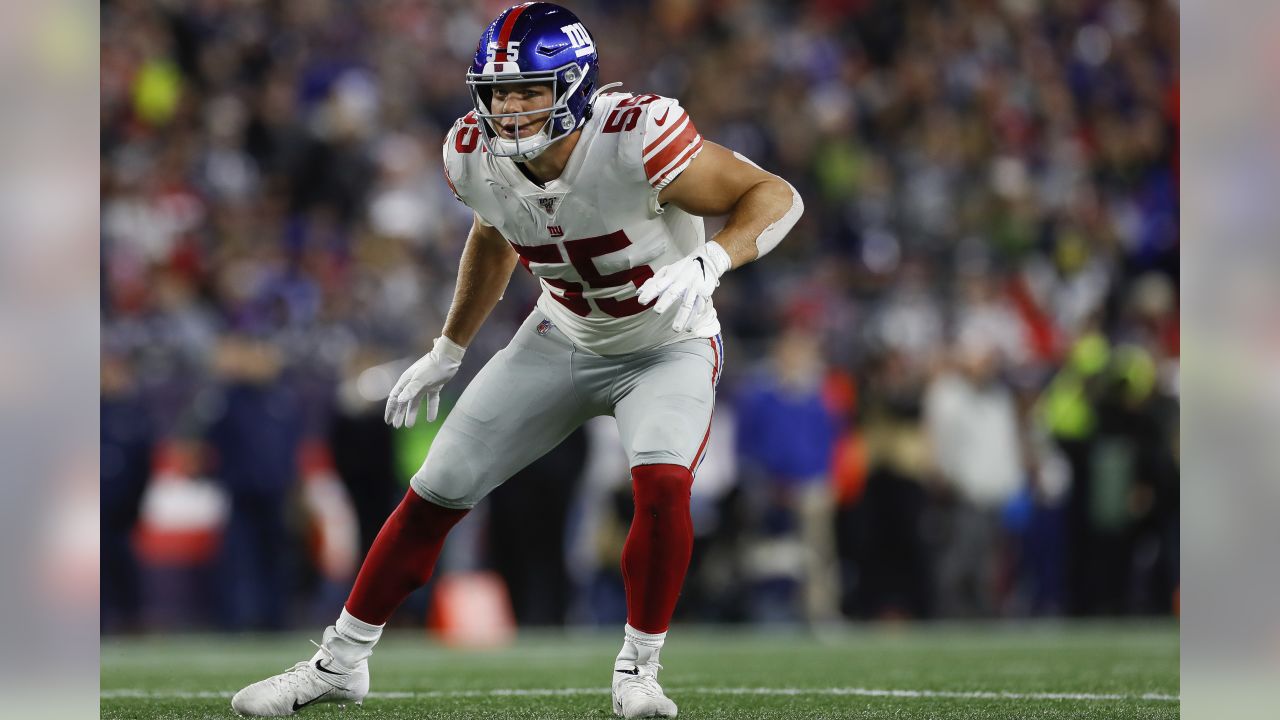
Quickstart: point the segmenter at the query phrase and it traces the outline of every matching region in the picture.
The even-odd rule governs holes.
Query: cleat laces
[[[651,662],[639,667],[640,672],[635,679],[623,681],[628,685],[647,696],[656,699],[665,699],[665,695],[657,681],[657,673],[662,667],[660,663]]]
[[[326,685],[337,687],[337,686],[321,677],[311,665],[311,660],[297,662],[285,672],[267,679],[273,688],[294,693],[298,691],[313,688],[316,679],[320,679]],[[330,661],[334,661],[332,653],[322,645],[310,640]]]
[[[308,661],[303,661],[297,663],[283,673],[268,679],[276,688],[292,692],[313,687],[315,675]]]

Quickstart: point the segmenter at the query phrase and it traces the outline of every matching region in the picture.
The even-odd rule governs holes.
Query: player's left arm
[[[797,191],[785,180],[762,169],[740,154],[711,142],[705,142],[702,149],[683,172],[661,191],[658,202],[673,204],[689,213],[701,216],[729,215],[726,225],[713,239],[729,256],[732,268],[739,267],[764,255],[774,248],[795,224],[803,211],[803,203]]]
[[[705,142],[702,148],[677,177],[662,188],[658,196],[659,203],[672,203],[689,213],[701,216],[729,215],[725,227],[711,240],[685,258],[661,268],[637,290],[637,300],[644,305],[653,304],[653,310],[661,315],[675,305],[672,327],[676,332],[684,332],[700,314],[726,271],[757,259],[772,250],[795,224],[803,211],[803,203],[799,195],[789,183],[757,166],[743,156],[713,143]]]

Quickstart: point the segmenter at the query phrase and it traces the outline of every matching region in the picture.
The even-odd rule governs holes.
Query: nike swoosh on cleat
[[[328,669],[321,664],[322,660],[316,660],[315,667],[322,672],[329,674],[339,675],[343,674]]]
[[[655,119],[656,125],[660,126],[663,125],[671,108],[667,107],[661,117]]]
[[[624,674],[633,675],[638,675],[639,673],[638,667],[635,667],[630,670],[615,669],[615,672]]]
[[[328,695],[333,690],[328,690],[309,701],[300,704],[295,697],[292,708],[295,713],[302,708],[314,703]]]

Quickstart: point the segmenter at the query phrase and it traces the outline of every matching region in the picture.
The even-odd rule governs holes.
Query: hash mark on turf
[[[1048,692],[974,691],[917,690],[861,688],[755,688],[667,687],[668,692],[713,695],[808,696],[839,696],[977,700],[1088,701],[1092,702],[1143,701],[1178,702],[1180,696],[1160,693],[1122,694]],[[431,699],[495,697],[539,697],[600,695],[609,694],[610,688],[517,688],[507,689],[456,691],[370,692],[367,699]],[[208,699],[229,698],[235,693],[229,691],[199,691],[120,689],[108,689],[100,692],[101,699]]]

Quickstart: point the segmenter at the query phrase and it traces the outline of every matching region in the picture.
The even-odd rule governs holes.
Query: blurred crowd
[[[715,296],[728,351],[709,456],[694,485],[695,556],[677,620],[740,622],[1170,613],[1178,608],[1178,12],[1174,0],[633,0],[569,2],[598,40],[602,81],[679,98],[703,134],[793,182],[806,201],[807,215],[770,257],[729,274]],[[102,625],[108,632],[177,627],[278,628],[330,622],[366,549],[430,445],[433,427],[394,432],[381,422],[384,393],[441,329],[470,216],[441,179],[442,134],[470,107],[463,76],[482,29],[507,3],[407,0],[104,0],[101,25]],[[619,623],[625,611],[617,559],[631,510],[626,464],[609,422],[594,422],[489,498],[451,537],[442,572],[497,571],[505,580],[519,623]],[[537,287],[521,270],[446,392],[445,407],[532,307]],[[429,591],[408,602],[401,621],[421,622]]]

